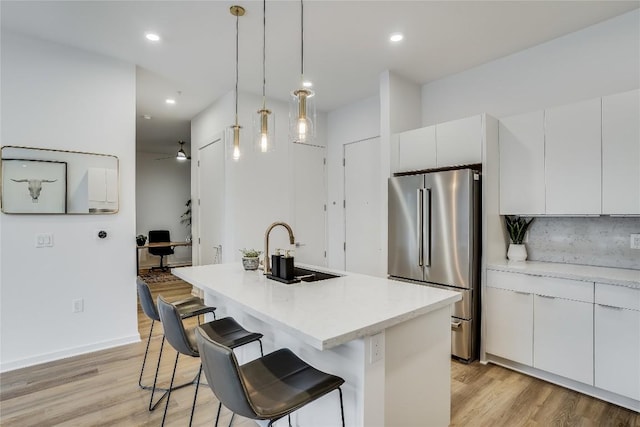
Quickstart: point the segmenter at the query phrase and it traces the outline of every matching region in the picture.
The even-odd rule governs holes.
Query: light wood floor
[[[147,410],[149,392],[138,388],[137,380],[146,341],[112,349],[0,374],[0,426],[159,426],[162,418],[162,405],[152,413]],[[452,426],[619,426],[640,427],[640,415],[604,402],[497,366],[475,363],[467,365],[452,361]],[[173,392],[166,426],[187,426],[193,395],[193,386]],[[207,386],[200,386],[193,426],[212,426],[218,402]],[[153,292],[173,300],[189,295],[190,287],[185,284],[157,284],[151,286]],[[181,356],[176,381],[188,381],[196,374],[200,360]],[[151,383],[162,332],[160,325],[156,324],[152,341],[148,369],[143,382]],[[171,348],[165,349],[162,366],[161,385],[167,387],[175,353]],[[141,336],[146,337],[151,323],[141,311],[138,316]],[[249,427],[257,425],[251,421],[235,417],[234,426]],[[222,425],[228,425],[229,413],[223,409]],[[406,427],[428,427],[430,423],[426,420],[419,426],[401,426]],[[191,319],[187,325],[195,325],[196,319]]]

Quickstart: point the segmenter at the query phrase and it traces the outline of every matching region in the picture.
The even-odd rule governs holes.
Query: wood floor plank
[[[151,322],[139,308],[138,317],[142,342],[8,372],[0,374],[0,425],[4,427],[47,426],[159,426],[162,418],[163,403],[153,413],[147,410],[150,392],[138,388],[138,376]],[[467,364],[451,361],[452,426],[509,427],[585,426],[640,427],[640,414],[495,365]],[[188,422],[195,386],[189,386],[172,393],[166,426],[186,426]],[[202,385],[199,390],[193,426],[211,426],[215,418],[218,402],[208,386]],[[190,296],[191,286],[183,282],[150,284],[154,299],[159,293],[171,301]],[[143,379],[145,383],[152,383],[162,335],[162,326],[158,323],[154,328],[147,365]],[[175,382],[187,382],[195,376],[199,367],[199,359],[181,356]],[[160,385],[168,386],[176,352],[166,343],[159,378]],[[255,427],[257,423],[240,417],[235,417],[233,427]],[[223,408],[220,425],[228,425],[231,413]],[[197,319],[188,319],[185,323],[190,327],[197,325]],[[393,427],[430,427],[427,419],[421,426],[388,426]]]

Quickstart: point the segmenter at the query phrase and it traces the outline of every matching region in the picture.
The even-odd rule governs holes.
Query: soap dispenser
[[[280,258],[280,266],[279,277],[286,280],[294,280],[294,258],[291,254],[290,250],[285,251],[285,255]]]
[[[282,257],[280,249],[276,249],[275,254],[271,256],[271,275],[275,277],[280,277],[280,261]]]

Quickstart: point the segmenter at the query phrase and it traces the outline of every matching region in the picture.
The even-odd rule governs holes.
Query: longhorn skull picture
[[[42,190],[42,183],[52,183],[58,180],[38,179],[11,179],[12,181],[20,183],[24,182],[28,183],[28,190],[32,199],[32,203],[37,203]]]

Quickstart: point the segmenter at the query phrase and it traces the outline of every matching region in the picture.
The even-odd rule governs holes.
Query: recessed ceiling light
[[[160,41],[160,36],[157,34],[148,32],[148,33],[145,34],[145,36],[147,40],[155,42]]]
[[[167,99],[164,101],[168,104],[172,105],[176,103],[177,102],[173,99],[169,99],[171,98]]]
[[[403,34],[399,33],[395,33],[390,36],[390,41],[394,42],[398,42],[402,40],[403,40],[404,37]]]
[[[303,81],[302,83],[303,87],[312,87],[313,85],[314,84],[310,81]]]

